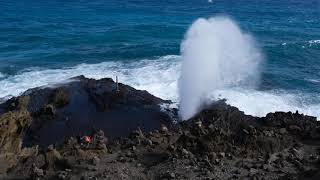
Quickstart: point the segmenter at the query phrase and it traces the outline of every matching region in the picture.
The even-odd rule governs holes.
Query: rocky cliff
[[[67,83],[60,84],[50,87],[41,87],[28,90],[20,96],[11,99],[0,105],[0,161],[2,161],[0,168],[1,173],[3,173],[14,165],[20,158],[21,153],[26,153],[27,149],[35,149],[39,146],[43,149],[52,144],[60,144],[70,137],[87,135],[98,129],[104,131],[111,138],[125,136],[138,127],[146,131],[153,130],[160,127],[160,124],[167,124],[171,122],[170,117],[165,113],[161,111],[160,104],[169,103],[169,101],[165,101],[152,95],[145,91],[140,91],[128,86],[121,84],[117,84],[111,79],[92,80],[81,76],[70,79]]]
[[[120,83],[118,91],[116,85],[111,79],[94,80],[81,77],[76,77],[67,83],[53,87],[39,88],[29,90],[19,97],[11,99],[0,105],[0,159],[1,163],[0,172],[3,179],[59,179],[63,180],[94,179],[268,179],[320,179],[320,123],[313,117],[291,112],[281,112],[271,113],[261,118],[246,115],[237,109],[222,102],[218,102],[208,107],[193,118],[183,122],[173,123],[172,116],[162,110],[159,104],[170,103],[153,96],[145,91],[139,91]],[[87,135],[93,138],[93,142],[86,144],[79,137]],[[172,109],[169,114],[174,115],[176,110]]]

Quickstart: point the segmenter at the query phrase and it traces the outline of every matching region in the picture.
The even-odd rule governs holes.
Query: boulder
[[[116,90],[116,83],[110,78],[101,79],[101,80],[88,79],[83,76],[79,76],[68,80],[66,83],[62,83],[51,87],[44,87],[31,89],[27,91],[20,97],[11,99],[0,105],[0,116],[2,113],[2,119],[13,119],[27,117],[26,123],[21,121],[22,132],[27,127],[28,131],[23,137],[23,145],[26,146],[40,145],[42,147],[46,147],[50,144],[56,143],[60,144],[66,139],[73,136],[91,134],[92,130],[98,128],[102,130],[108,138],[113,138],[125,136],[138,127],[146,131],[150,131],[156,129],[160,129],[162,123],[165,125],[171,123],[171,117],[161,109],[160,105],[164,103],[170,103],[170,101],[165,101],[150,94],[146,91],[141,91],[120,83],[119,90]],[[11,145],[8,144],[1,149],[11,148],[9,146],[17,147],[17,145],[12,145],[17,141],[10,141]],[[4,127],[8,121],[4,122],[0,122]],[[23,98],[29,99],[23,103]],[[28,123],[32,123],[27,126],[23,125]],[[18,110],[22,108],[23,107],[24,111]],[[6,131],[6,133],[11,133],[11,131]],[[10,123],[15,124],[12,120]],[[19,113],[11,113],[14,111]]]

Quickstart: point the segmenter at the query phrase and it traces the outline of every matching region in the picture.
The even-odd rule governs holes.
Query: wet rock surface
[[[9,167],[1,167],[2,179],[60,179],[64,180],[123,179],[320,179],[320,123],[313,117],[303,115],[298,113],[284,112],[269,113],[266,117],[260,118],[246,115],[236,108],[221,102],[212,105],[190,120],[176,123],[169,123],[170,118],[157,109],[159,103],[166,102],[142,91],[137,91],[125,85],[120,85],[120,91],[124,92],[116,96],[111,90],[107,91],[114,83],[109,79],[98,81],[85,79],[81,76],[79,81],[70,83],[57,89],[58,94],[50,95],[46,89],[33,91],[24,99],[16,98],[1,105],[2,111],[0,118],[1,127],[8,124],[10,130],[1,129],[0,133],[1,141],[1,160],[11,162]],[[119,115],[120,120],[123,112],[130,113],[135,106],[141,117],[146,118],[141,125],[133,114],[128,120],[117,122],[128,129],[122,134],[113,133],[117,130],[117,124],[113,120],[115,131],[109,130],[99,119],[89,123],[97,123],[94,128],[88,126],[85,131],[93,140],[86,144],[80,137],[82,131],[71,134],[65,134],[61,143],[52,142],[43,144],[39,138],[31,139],[30,135],[35,136],[43,129],[48,130],[68,114],[74,126],[81,110],[72,112],[72,103],[81,104],[82,100],[77,98],[84,98],[89,104],[87,109],[94,108],[96,113],[108,117],[109,113],[117,110],[126,107]],[[78,90],[79,86],[71,83],[84,83],[86,88]],[[148,116],[142,111],[153,111],[157,116]],[[44,95],[34,99],[38,91]],[[102,122],[108,124],[108,119],[112,120],[111,115]],[[72,95],[69,86],[74,86]],[[127,122],[131,117],[134,123]],[[95,115],[88,112],[87,116]],[[23,145],[23,141],[30,142]],[[10,155],[11,150],[16,153]],[[34,122],[42,123],[40,126]]]

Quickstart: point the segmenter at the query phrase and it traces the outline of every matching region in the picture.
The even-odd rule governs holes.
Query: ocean
[[[130,85],[138,89],[145,90],[164,99],[169,99],[177,103],[179,102],[178,84],[183,58],[180,51],[181,43],[184,39],[186,32],[193,22],[200,18],[208,18],[222,16],[232,19],[242,31],[253,37],[264,58],[259,67],[259,81],[256,87],[244,87],[230,86],[212,91],[212,96],[226,99],[228,103],[251,115],[264,116],[269,112],[280,111],[297,111],[320,118],[320,0],[303,0],[213,0],[211,4],[206,0],[106,0],[71,0],[67,1],[59,0],[46,1],[42,0],[0,0],[0,98],[4,99],[18,95],[30,88],[55,84],[77,75],[84,75],[91,78],[119,77],[120,82]]]

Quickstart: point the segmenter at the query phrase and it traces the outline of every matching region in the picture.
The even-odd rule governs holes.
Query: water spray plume
[[[183,61],[179,83],[180,111],[179,112],[182,119],[185,120],[190,118],[200,111],[209,101],[208,96],[216,90],[228,88],[232,87],[249,86],[255,87],[259,79],[259,72],[258,67],[262,60],[261,52],[257,49],[253,39],[250,35],[242,32],[236,23],[229,18],[225,17],[216,17],[208,19],[200,18],[193,23],[187,32],[184,40],[181,45],[181,53]]]

